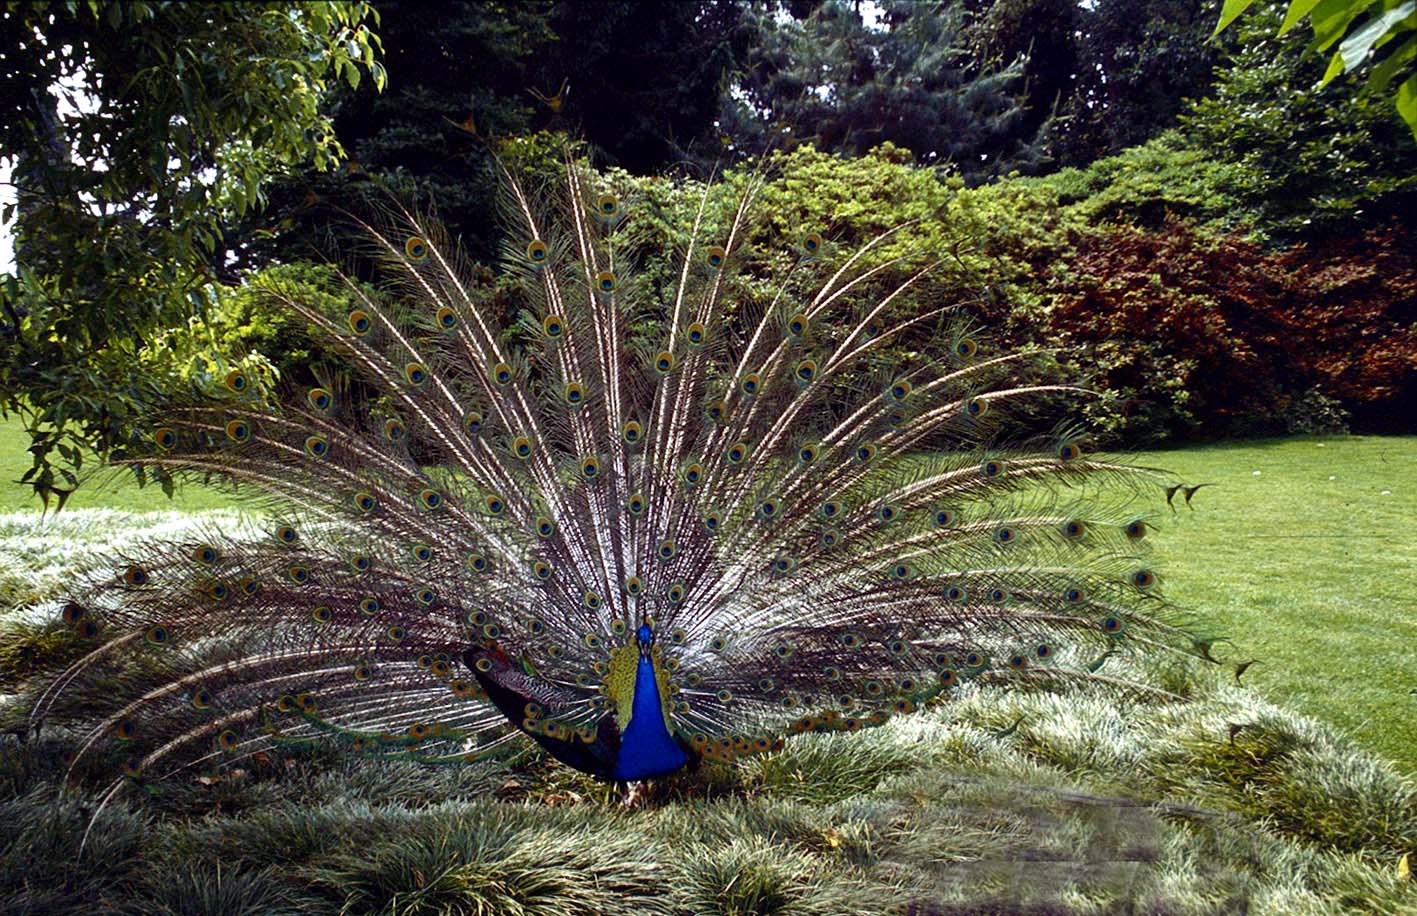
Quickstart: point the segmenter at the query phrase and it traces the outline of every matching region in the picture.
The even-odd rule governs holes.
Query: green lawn
[[[111,508],[137,512],[165,510],[195,511],[231,507],[236,503],[231,495],[202,487],[187,487],[169,499],[158,486],[139,487],[131,472],[101,467],[96,464],[92,466],[86,464],[81,475],[81,485],[65,505],[75,508]],[[41,512],[41,504],[29,487],[17,482],[31,466],[30,441],[21,423],[11,418],[0,420],[0,512]]]
[[[1192,512],[1181,506],[1173,516],[1162,504],[1154,547],[1168,598],[1200,613],[1234,641],[1217,647],[1215,655],[1232,661],[1257,660],[1242,681],[1274,700],[1334,725],[1413,774],[1417,768],[1417,578],[1417,437],[1364,437],[1354,436],[1233,443],[1139,454],[1137,462],[1167,468],[1191,483],[1216,483],[1195,493]]]
[[[1188,482],[1216,484],[1198,491],[1189,511],[1177,496],[1178,512],[1168,511],[1159,492],[1154,499],[1154,546],[1167,597],[1203,617],[1208,628],[1230,638],[1216,645],[1215,655],[1229,662],[1255,660],[1243,680],[1268,698],[1330,723],[1413,774],[1417,772],[1417,718],[1411,714],[1417,692],[1417,530],[1417,437],[1354,437],[1231,443],[1134,455],[1135,462],[1166,468]],[[169,501],[156,487],[139,488],[129,475],[102,471],[70,499],[71,507],[106,507],[138,511],[169,509],[192,511],[232,506],[230,495],[190,486]],[[0,424],[0,511],[38,511],[38,504],[24,487],[12,485],[29,465],[23,430],[12,421]]]

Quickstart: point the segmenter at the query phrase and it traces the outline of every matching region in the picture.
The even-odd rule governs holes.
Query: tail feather
[[[216,532],[204,543],[156,543],[77,593],[65,620],[98,645],[36,693],[33,716],[82,727],[81,755],[110,754],[131,773],[165,776],[325,736],[361,752],[450,762],[504,749],[523,731],[562,760],[603,777],[612,770],[641,623],[653,623],[667,722],[680,741],[710,760],[774,748],[789,732],[871,726],[980,679],[1032,686],[1090,683],[1139,697],[1156,693],[1099,672],[1117,651],[1188,647],[1145,562],[1145,525],[1133,508],[1139,485],[1159,472],[1084,454],[1085,438],[1066,428],[1030,439],[1020,418],[1038,401],[1090,395],[1078,386],[1031,384],[1017,376],[1030,354],[985,352],[959,304],[910,305],[939,259],[892,251],[903,226],[884,231],[839,259],[821,234],[805,232],[780,268],[766,268],[760,175],[745,181],[728,204],[709,186],[692,201],[687,237],[666,268],[652,258],[659,240],[634,232],[636,206],[583,166],[570,162],[544,201],[507,175],[503,277],[517,289],[519,317],[504,328],[504,300],[478,285],[435,220],[395,203],[358,223],[385,282],[377,289],[347,277],[352,311],[337,315],[276,284],[262,292],[301,316],[345,358],[345,371],[271,409],[238,371],[212,391],[154,417],[151,449],[132,461],[152,474],[218,476],[269,494],[277,521],[262,537]]]

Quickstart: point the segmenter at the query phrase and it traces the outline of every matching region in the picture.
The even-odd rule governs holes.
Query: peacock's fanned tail
[[[1135,485],[1152,473],[1088,456],[1070,434],[1029,448],[1014,446],[1018,407],[1070,390],[1019,382],[1025,355],[988,352],[952,305],[906,308],[931,263],[883,257],[893,231],[825,267],[824,238],[808,232],[776,273],[749,275],[762,234],[752,181],[726,216],[713,211],[707,190],[667,270],[637,270],[626,254],[636,210],[584,167],[568,165],[557,187],[535,200],[508,176],[504,273],[521,291],[522,314],[508,329],[436,223],[403,208],[362,225],[389,281],[377,292],[351,279],[352,312],[335,316],[276,285],[266,288],[343,354],[342,374],[269,410],[240,370],[225,378],[222,391],[170,410],[152,425],[150,451],[133,459],[149,473],[215,475],[270,495],[274,522],[258,539],[212,530],[200,542],[155,544],[95,578],[62,612],[89,648],[37,696],[32,716],[81,728],[80,757],[102,756],[133,776],[156,778],[302,741],[333,740],[359,752],[458,762],[535,739],[565,761],[605,777],[635,677],[635,630],[650,621],[666,719],[678,741],[702,758],[723,759],[774,747],[790,732],[872,726],[976,680],[1041,684],[1089,682],[1142,691],[1108,674],[1104,661],[1118,650],[1188,644],[1168,620],[1142,550],[1147,524],[1133,515]]]

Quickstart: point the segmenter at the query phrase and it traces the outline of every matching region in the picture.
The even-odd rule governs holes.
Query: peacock
[[[1027,380],[1028,352],[994,352],[960,305],[921,303],[914,297],[936,256],[883,255],[899,226],[848,250],[811,226],[789,239],[770,231],[758,197],[766,179],[750,175],[722,208],[706,185],[689,222],[651,248],[634,226],[656,210],[571,157],[538,186],[502,167],[504,235],[495,300],[433,215],[392,199],[370,215],[350,214],[378,277],[345,276],[349,310],[335,313],[276,283],[264,291],[341,356],[314,387],[265,391],[241,368],[155,415],[127,462],[153,477],[224,479],[264,498],[261,531],[205,530],[191,540],[148,543],[93,570],[57,612],[82,647],[33,696],[32,726],[53,723],[78,733],[73,762],[113,772],[114,785],[177,778],[288,747],[328,742],[352,754],[458,764],[537,745],[555,760],[604,782],[628,784],[780,749],[794,734],[865,730],[985,683],[1043,690],[1086,682],[1123,693],[1152,690],[1107,670],[1117,654],[1187,648],[1186,630],[1168,612],[1145,551],[1149,524],[1138,508],[1157,473],[1100,457],[1076,426],[1038,428],[1039,404],[1087,393],[1080,386]]]

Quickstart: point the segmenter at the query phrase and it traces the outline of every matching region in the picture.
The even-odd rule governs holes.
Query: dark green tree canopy
[[[916,3],[892,0],[879,4],[879,22],[866,22],[861,5],[828,0],[815,6],[769,4],[753,8],[759,39],[726,102],[722,127],[740,152],[756,154],[777,147],[809,143],[821,149],[858,156],[886,141],[913,152],[919,162],[951,167],[972,180],[1037,166],[1041,159],[1036,127],[1026,115],[1021,65],[1011,59],[996,67],[979,67],[968,47],[961,3]]]

